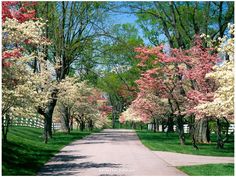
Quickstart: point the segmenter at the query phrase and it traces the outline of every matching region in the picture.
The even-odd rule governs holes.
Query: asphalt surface
[[[65,147],[42,168],[38,174],[42,176],[45,175],[49,176],[52,175],[54,176],[59,175],[67,176],[71,175],[78,176],[150,176],[183,176],[187,175],[174,167],[174,166],[155,154],[155,152],[151,151],[142,145],[135,132],[131,130],[120,129],[118,130],[107,129],[101,132],[91,135],[84,139],[76,141]]]
[[[163,159],[168,163],[174,166],[188,166],[195,165],[210,164],[229,163],[234,163],[234,157],[223,157],[211,156],[195,155],[185,154],[169,152],[158,151],[154,151],[158,157]]]

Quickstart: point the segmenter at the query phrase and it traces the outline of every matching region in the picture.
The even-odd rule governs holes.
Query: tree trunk
[[[45,111],[44,116],[44,140],[46,144],[48,142],[48,138],[52,138],[52,119],[53,111],[55,106],[56,105],[52,103],[50,104],[49,104]]]
[[[165,121],[162,121],[162,132],[165,132],[166,124],[165,126]]]
[[[61,129],[63,132],[70,133],[70,120],[69,109],[63,105],[62,104],[60,108],[61,112]]]
[[[85,127],[85,125],[84,121],[81,120],[80,123],[80,131],[83,131]]]
[[[52,117],[53,113],[57,100],[56,96],[58,91],[59,90],[55,89],[52,92],[51,96],[53,97],[49,100],[49,101],[47,106],[45,110],[40,107],[38,109],[38,113],[44,116],[44,140],[46,144],[48,142],[48,138],[52,138]]]
[[[5,130],[6,125],[4,125],[4,117],[2,114],[2,142],[5,143],[6,143],[7,139],[7,135],[6,137],[5,133],[6,135]]]
[[[181,145],[184,145],[185,143],[184,129],[183,122],[183,117],[179,115],[178,117],[177,115],[177,129],[179,136],[179,140]]]
[[[93,129],[93,122],[91,118],[88,123],[89,130],[92,131]]]
[[[224,148],[224,144],[221,133],[221,126],[220,121],[221,120],[217,119],[217,149],[223,149]]]
[[[73,130],[73,117],[70,117],[70,130]]]
[[[167,125],[168,127],[167,132],[174,132],[174,124],[173,115],[169,116],[168,115]]]
[[[156,131],[159,132],[159,121],[156,117]]]
[[[114,130],[115,126],[115,114],[113,110],[112,115],[112,127]]]
[[[193,147],[197,150],[199,149],[196,143],[196,142],[193,132],[191,135],[192,139],[192,143]]]
[[[189,118],[188,122],[189,130],[189,135],[193,138],[194,136],[194,142],[195,140],[194,134],[195,132],[195,125],[194,127],[195,123],[195,116],[193,115],[192,114]]]
[[[228,142],[229,137],[228,132],[229,134],[229,129],[230,125],[229,121],[225,118],[223,119],[225,120],[227,125],[226,126],[226,130],[224,139],[222,136],[223,142],[224,143]]]
[[[210,132],[208,124],[208,119],[206,118],[202,118],[204,119],[201,119],[195,123],[195,129],[194,133],[195,141],[199,143],[210,143]]]
[[[10,122],[10,118],[9,114],[5,114],[5,126],[4,123],[4,116],[2,116],[2,134],[3,138],[2,136],[2,141],[3,143],[7,143],[7,136],[9,129]]]
[[[46,117],[44,120],[44,133],[43,134],[44,138],[44,142],[47,143],[48,141],[48,120]]]
[[[47,131],[48,129],[47,134],[48,132],[48,137],[51,138],[52,138],[52,113],[49,117],[51,118],[48,118]]]
[[[153,131],[156,132],[156,119],[154,117],[153,122],[153,127],[154,125]]]

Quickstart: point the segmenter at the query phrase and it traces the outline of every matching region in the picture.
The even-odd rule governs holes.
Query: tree
[[[139,122],[143,121],[142,117],[136,112],[135,111],[132,107],[127,108],[124,112],[122,112],[119,118],[119,121],[122,123],[124,123],[128,121],[133,122]]]
[[[188,104],[186,106],[187,114],[191,116],[195,115],[194,111],[194,107],[204,100],[212,100],[212,93],[216,90],[217,86],[215,82],[211,79],[205,79],[205,75],[211,71],[212,71],[213,67],[219,59],[215,53],[214,55],[214,49],[208,48],[204,48],[203,43],[199,37],[200,36],[196,36],[195,42],[195,46],[185,51],[188,53],[184,54],[191,57],[184,60],[180,73],[185,78],[190,81],[187,83],[191,86],[186,90]],[[210,133],[208,125],[208,119],[202,119],[196,122],[194,127],[191,125],[194,129],[194,138],[197,142],[206,143],[210,143],[210,137],[209,133]]]
[[[212,40],[218,41],[216,39],[223,36],[227,30],[226,29],[228,23],[233,22],[234,12],[234,6],[232,2],[132,2],[125,5],[129,6],[132,12],[137,15],[138,19],[138,23],[143,30],[145,37],[148,39],[152,46],[160,45],[162,43],[167,43],[164,45],[168,45],[172,48],[180,48],[187,49],[191,47],[191,44],[194,39],[194,35],[204,33]],[[208,125],[207,119],[201,119],[195,128],[198,130],[207,130],[201,125]],[[198,140],[206,142],[207,140],[206,131],[199,131]],[[203,45],[207,46],[207,42]]]
[[[151,48],[137,48],[136,51],[140,53],[136,56],[140,61],[139,66],[143,68],[144,71],[140,79],[136,81],[138,85],[140,93],[150,91],[156,96],[162,99],[164,98],[168,100],[169,108],[172,115],[175,115],[177,128],[179,133],[180,143],[184,145],[184,134],[183,130],[184,116],[193,113],[193,110],[196,105],[203,100],[212,100],[212,93],[216,88],[213,80],[205,79],[205,75],[212,70],[217,61],[217,57],[212,48],[204,48],[202,42],[197,35],[194,42],[194,46],[187,50],[175,49],[166,49],[162,46],[159,46]]]
[[[214,79],[218,84],[219,85],[216,91],[214,92],[212,100],[205,100],[199,104],[196,108],[199,112],[198,113],[198,117],[201,117],[201,115],[205,115],[213,117],[217,119],[217,128],[218,126],[217,135],[217,148],[223,148],[224,144],[227,140],[227,135],[225,140],[224,141],[221,134],[221,130],[220,119],[221,119],[225,120],[229,125],[229,122],[233,122],[234,114],[234,105],[233,107],[234,99],[234,85],[233,87],[234,73],[233,69],[234,63],[234,25],[229,25],[230,29],[229,28],[230,36],[231,37],[226,37],[226,35],[223,39],[219,39],[221,40],[220,46],[218,49],[218,51],[223,53],[224,55],[228,55],[230,59],[225,61],[222,66],[215,66],[213,71],[207,74],[206,77],[208,79]]]
[[[34,19],[35,17],[36,12],[31,8],[36,4],[33,2],[25,2],[21,4],[21,3],[16,1],[14,2],[3,2],[2,5],[2,19],[4,23],[7,19],[7,18],[11,19],[15,19],[20,23],[22,23],[26,21]]]
[[[79,86],[80,86],[78,82],[75,78],[71,78],[67,77],[58,84],[58,89],[59,91],[57,97],[58,97],[57,102],[57,109],[59,113],[60,111],[61,123],[62,131],[64,131],[68,133],[70,133],[71,127],[70,128],[71,117],[73,117],[73,110],[77,101],[79,101],[80,97],[82,97],[83,96],[79,94]]]
[[[139,23],[145,34],[154,46],[167,41],[171,48],[182,48],[186,49],[191,47],[191,43],[194,39],[194,35],[204,33],[209,36],[213,39],[217,39],[219,37],[223,37],[229,22],[233,22],[233,16],[234,6],[232,2],[137,2],[127,3],[133,13],[137,14]]]
[[[96,2],[92,3],[88,2],[41,2],[36,8],[38,16],[42,17],[47,20],[47,27],[45,31],[45,36],[52,41],[52,46],[44,48],[45,58],[44,56],[45,61],[49,61],[54,69],[55,71],[55,78],[59,84],[66,76],[70,75],[70,76],[74,75],[79,67],[85,68],[84,67],[85,64],[87,68],[87,63],[91,63],[89,58],[87,56],[94,40],[99,37],[104,33],[103,23],[103,19],[105,15],[103,12],[102,3]],[[51,91],[55,99],[48,103],[47,109],[41,110],[40,108],[39,113],[46,116],[48,127],[48,136],[51,137],[52,135],[51,126],[52,120],[52,116],[57,100],[56,98],[58,90],[55,89]],[[80,73],[80,79],[82,76]]]
[[[92,130],[94,126],[95,127],[101,128],[102,127],[109,124],[109,122],[107,118],[108,114],[110,113],[112,108],[108,106],[106,106],[107,101],[106,99],[102,97],[102,93],[99,91],[95,89],[92,89],[90,92],[89,96],[86,97],[85,96],[83,101],[77,102],[76,109],[76,121],[80,124],[80,128],[83,132],[83,128],[84,129],[86,124],[87,124],[89,129]]]
[[[139,91],[137,98],[133,101],[131,105],[127,110],[130,109],[129,112],[133,111],[134,113],[138,118],[138,120],[139,120],[145,123],[149,122],[153,122],[154,126],[154,131],[155,133],[158,128],[159,123],[162,121],[162,115],[169,111],[166,109],[168,108],[166,99],[161,99],[158,97],[153,93],[146,91],[141,91],[140,93]],[[133,115],[133,120],[132,120],[130,116],[129,120],[131,121],[134,121],[136,122],[137,117],[136,119]]]
[[[42,53],[38,51],[34,53],[29,49],[33,47],[32,46],[40,48],[50,43],[43,36],[43,28],[45,24],[41,20],[33,18],[35,13],[26,9],[32,3],[23,3],[21,7],[19,3],[4,2],[3,5],[3,53],[2,60],[3,58],[3,98],[2,121],[4,116],[6,116],[6,124],[2,128],[4,141],[6,138],[10,119],[9,114],[13,114],[15,116],[23,115],[30,116],[36,112],[36,108],[40,105],[44,105],[48,100],[49,98],[47,90],[45,86],[50,86],[44,81],[49,80],[48,71],[42,69],[42,73],[33,73],[32,61],[37,57],[40,61],[42,58]]]
[[[143,43],[142,39],[138,36],[138,32],[134,25],[128,24],[116,24],[110,29],[111,31],[109,32],[110,36],[106,38],[106,40],[101,43],[101,55],[99,61],[104,64],[102,66],[101,77],[98,79],[97,86],[103,90],[108,93],[109,97],[110,104],[112,105],[113,111],[112,110],[113,129],[115,126],[115,122],[121,112],[132,102],[135,97],[136,93],[136,87],[134,82],[137,78],[139,71],[136,65],[137,62],[134,58],[135,55],[134,48],[142,44]]]
[[[61,81],[58,85],[58,99],[56,109],[60,114],[62,127],[62,131],[69,133],[72,128],[73,124],[73,119],[75,119],[80,126],[80,130],[84,130],[86,123],[91,131],[95,127],[101,127],[109,122],[106,121],[107,117],[111,108],[106,105],[106,99],[102,97],[102,93],[98,90],[92,87],[85,81],[79,82],[78,78],[72,77],[67,77]]]
[[[181,114],[183,110],[183,104],[185,100],[184,94],[182,89],[183,85],[182,81],[179,79],[178,70],[173,61],[175,58],[166,54],[162,52],[163,48],[162,46],[158,46],[150,49],[146,48],[137,48],[136,51],[140,53],[137,57],[140,61],[139,66],[143,67],[144,71],[141,78],[136,81],[139,86],[139,90],[143,91],[147,90],[151,90],[155,95],[161,99],[166,98],[168,101],[169,109],[172,114],[175,115],[179,134],[180,142],[182,144],[184,144],[183,120],[183,116]],[[145,70],[146,67],[146,72]]]

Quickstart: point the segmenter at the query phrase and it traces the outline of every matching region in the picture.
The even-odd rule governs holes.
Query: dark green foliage
[[[230,138],[230,142],[225,144],[225,148],[223,149],[217,149],[216,146],[216,136],[214,135],[211,136],[212,143],[208,144],[198,144],[199,150],[195,150],[192,145],[191,139],[187,134],[186,139],[186,145],[180,145],[179,143],[178,134],[174,133],[169,133],[168,135],[165,133],[161,133],[159,132],[155,133],[148,131],[137,131],[137,133],[142,143],[150,149],[152,150],[159,151],[165,151],[181,153],[190,154],[200,155],[217,156],[234,156],[234,144],[233,137]]]
[[[178,48],[188,48],[190,47],[195,34],[200,34],[204,33],[212,38],[222,37],[225,32],[228,22],[233,23],[234,15],[234,2],[197,2],[199,1],[191,2],[161,2],[155,1],[153,2],[138,2],[128,3],[132,11],[135,12],[138,17],[138,22],[143,30],[145,35],[149,40],[152,45],[158,45],[161,43],[168,41],[171,47]]]

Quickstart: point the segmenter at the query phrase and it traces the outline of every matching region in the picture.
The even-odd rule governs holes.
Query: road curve
[[[154,176],[183,176],[187,175],[166,162],[144,146],[141,143],[135,132],[136,131],[121,129],[116,130],[106,129],[101,132],[91,135],[84,139],[76,141],[65,147],[56,155],[39,171],[38,175],[42,176],[47,175],[47,176],[52,175],[54,176],[59,175],[67,176],[71,175],[82,176]]]
[[[197,155],[185,154],[170,152],[157,151],[153,151],[158,157],[164,159],[165,161],[173,166],[189,166],[196,165],[211,164],[230,163],[234,163],[234,157],[227,157],[209,156]]]

